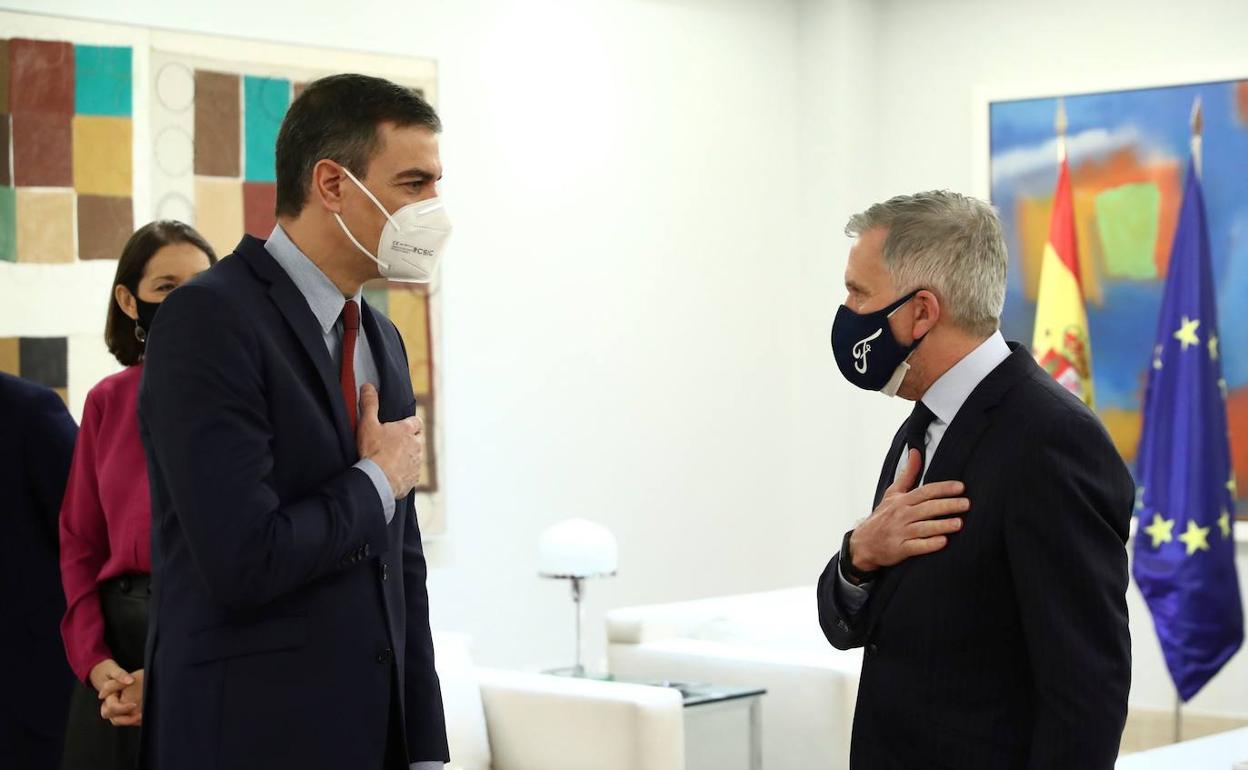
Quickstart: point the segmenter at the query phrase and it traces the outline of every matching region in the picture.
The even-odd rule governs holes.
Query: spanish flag
[[[1083,298],[1069,170],[1063,146],[1048,239],[1043,254],[1033,341],[1033,353],[1039,363],[1061,384],[1091,407],[1093,403],[1093,386],[1091,372],[1091,354],[1087,318]]]

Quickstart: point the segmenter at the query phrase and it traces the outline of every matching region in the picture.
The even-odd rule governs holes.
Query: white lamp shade
[[[614,575],[618,567],[618,548],[616,538],[605,527],[584,519],[569,519],[552,526],[543,533],[539,541],[538,571],[543,577],[583,578]]]

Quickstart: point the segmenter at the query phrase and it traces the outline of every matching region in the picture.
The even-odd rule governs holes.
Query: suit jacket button
[[[379,664],[387,664],[391,661],[393,653],[388,647],[379,652],[376,659]]]
[[[878,645],[872,643],[867,645],[866,650],[866,655],[875,655],[878,651]]]

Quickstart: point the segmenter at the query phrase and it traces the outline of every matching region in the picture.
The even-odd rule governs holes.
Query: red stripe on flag
[[[1077,283],[1082,287],[1073,206],[1073,200],[1067,160],[1063,159],[1060,165],[1059,176],[1050,225],[1049,242],[1060,259],[1073,274]]]

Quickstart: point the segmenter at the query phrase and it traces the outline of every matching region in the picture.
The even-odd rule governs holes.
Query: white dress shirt
[[[935,417],[926,430],[924,454],[926,463],[920,476],[919,486],[923,483],[928,468],[948,427],[976,387],[995,369],[1008,358],[1011,352],[999,330],[965,356],[933,383],[921,399]],[[840,596],[843,606],[851,615],[857,613],[869,597],[870,584],[854,585],[838,569]],[[909,450],[908,446],[898,464],[894,479],[899,479],[907,469]]]

